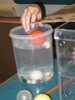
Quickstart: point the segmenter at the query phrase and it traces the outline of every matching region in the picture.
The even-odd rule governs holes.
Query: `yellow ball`
[[[37,94],[39,95],[35,96],[34,100],[51,100],[51,99],[48,95],[44,94]]]

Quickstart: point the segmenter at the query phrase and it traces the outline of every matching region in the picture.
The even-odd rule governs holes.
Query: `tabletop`
[[[57,69],[57,65],[58,64],[54,63],[54,75],[49,81],[39,84],[35,85],[31,84],[33,85],[30,85],[26,83],[21,82],[18,78],[17,74],[16,74],[10,78],[2,84],[0,86],[0,100],[16,100],[17,93],[22,90],[30,90],[31,94],[32,92],[33,99],[34,97],[34,96],[38,94],[36,91],[40,90],[39,91],[39,93],[44,93],[48,94],[52,99],[53,100],[59,100],[59,91],[58,78]]]

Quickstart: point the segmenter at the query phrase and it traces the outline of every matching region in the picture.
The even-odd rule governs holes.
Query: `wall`
[[[10,5],[15,6],[15,7],[17,11],[17,16],[21,16],[24,10],[27,5],[28,4],[17,4],[12,0],[0,0],[0,5]],[[64,7],[65,6],[67,5],[45,5],[46,11],[46,13],[47,15],[52,13]]]

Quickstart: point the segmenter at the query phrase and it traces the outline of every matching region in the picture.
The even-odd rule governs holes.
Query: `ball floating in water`
[[[39,94],[33,98],[35,99],[33,100],[51,100],[51,98],[46,94]]]
[[[30,74],[31,79],[36,80],[44,78],[43,77],[43,73],[39,70],[33,70]]]
[[[33,30],[30,34],[31,35],[36,35],[36,37],[32,37],[29,41],[31,45],[32,44],[36,45],[41,44],[46,40],[44,36],[39,36],[43,34],[41,30],[35,29],[37,30]]]
[[[50,43],[46,41],[46,42],[43,43],[44,47],[48,49],[49,47],[50,49],[51,44]]]
[[[32,100],[32,93],[31,95],[30,91],[26,90],[22,90],[18,92],[17,96],[17,100]]]

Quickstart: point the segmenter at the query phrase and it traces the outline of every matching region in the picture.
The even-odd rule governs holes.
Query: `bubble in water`
[[[27,90],[22,90],[18,92],[17,96],[17,100],[32,100],[32,94]]]

